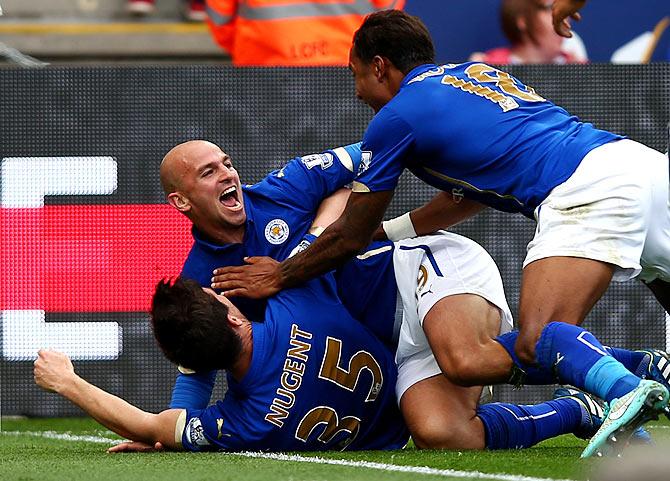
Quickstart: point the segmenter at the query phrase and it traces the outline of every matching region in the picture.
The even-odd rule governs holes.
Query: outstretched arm
[[[344,211],[351,193],[351,190],[347,188],[340,188],[322,201],[318,208],[310,229],[311,234],[319,235],[328,227],[340,217]]]
[[[552,9],[553,23],[555,31],[560,35],[567,38],[573,37],[572,36],[569,20],[570,18],[578,22],[581,18],[579,11],[585,4],[587,0],[555,0]]]
[[[34,381],[45,390],[55,392],[74,403],[101,424],[123,437],[151,445],[160,443],[167,448],[181,449],[181,444],[175,440],[175,430],[178,417],[183,410],[177,409],[167,410],[157,414],[148,413],[107,392],[85,381],[76,374],[69,358],[64,354],[56,351],[40,350],[34,365]]]
[[[461,222],[473,216],[485,208],[485,206],[475,201],[463,198],[455,199],[452,194],[445,192],[439,192],[429,202],[405,215],[384,222],[382,228],[375,233],[375,239],[386,238],[395,242],[406,238],[430,234],[440,229],[445,229]]]
[[[256,298],[266,298],[285,288],[289,288],[336,268],[365,247],[370,241],[375,228],[379,225],[385,211],[393,196],[393,191],[382,191],[371,193],[351,193],[344,211],[340,217],[324,231],[308,249],[280,263],[268,258],[253,257],[248,259],[249,265],[222,268],[215,270],[212,288],[224,290],[226,296],[238,296]]]

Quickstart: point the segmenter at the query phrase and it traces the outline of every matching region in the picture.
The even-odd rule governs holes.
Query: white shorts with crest
[[[474,294],[482,297],[498,308],[501,314],[501,333],[511,331],[513,319],[506,300],[499,270],[490,255],[477,243],[467,238],[450,232],[441,231],[436,234],[395,242],[394,257],[395,275],[403,306],[403,312],[396,357],[398,372],[396,391],[398,402],[409,387],[418,382],[441,373],[422,328],[423,318],[440,299],[457,294]]]

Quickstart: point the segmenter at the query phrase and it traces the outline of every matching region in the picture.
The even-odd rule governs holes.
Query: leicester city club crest
[[[268,241],[272,244],[276,245],[281,244],[287,240],[289,236],[289,227],[285,221],[281,219],[273,219],[266,225],[265,232],[265,236]]]

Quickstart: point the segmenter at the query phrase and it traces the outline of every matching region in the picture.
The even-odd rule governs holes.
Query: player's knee
[[[472,386],[481,384],[479,377],[480,377],[481,363],[478,361],[479,357],[477,349],[464,349],[454,352],[448,353],[445,357],[445,363],[444,370],[447,377],[451,382],[460,386]]]

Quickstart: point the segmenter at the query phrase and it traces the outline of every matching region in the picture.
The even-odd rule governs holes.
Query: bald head
[[[230,157],[215,144],[201,140],[193,140],[177,145],[165,155],[160,167],[160,180],[169,204],[190,219],[194,226],[207,237],[219,243],[242,242],[245,230],[246,214],[240,179]]]
[[[202,140],[192,140],[177,145],[168,152],[164,157],[160,166],[160,181],[165,194],[168,195],[183,188],[182,181],[187,172],[195,167],[195,163],[200,159],[213,151],[222,153],[221,149],[216,145],[210,142]]]

